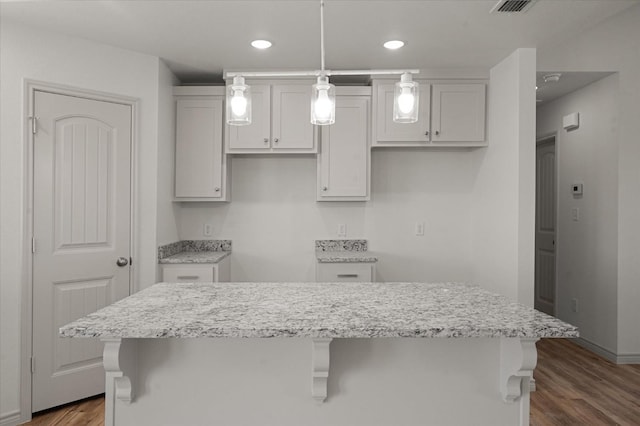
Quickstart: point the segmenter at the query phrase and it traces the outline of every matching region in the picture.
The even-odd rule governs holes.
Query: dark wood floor
[[[538,365],[534,373],[537,389],[531,396],[531,426],[582,425],[617,425],[640,426],[640,365],[615,365],[600,357],[565,339],[543,339],[537,343],[538,353]],[[78,425],[101,426],[104,422],[104,398],[100,396],[35,415],[28,425],[49,426],[74,426]]]

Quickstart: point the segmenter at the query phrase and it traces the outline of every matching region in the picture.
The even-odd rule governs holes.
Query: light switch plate
[[[418,236],[424,236],[425,228],[424,222],[416,222],[415,227],[415,235]]]

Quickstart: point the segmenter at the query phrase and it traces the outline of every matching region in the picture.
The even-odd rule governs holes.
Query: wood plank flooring
[[[635,426],[640,425],[640,365],[616,365],[568,340],[562,339],[543,339],[537,343],[538,355],[538,365],[534,372],[537,390],[531,396],[531,426],[578,425],[624,425]]]
[[[534,373],[537,389],[531,396],[531,426],[582,425],[612,425],[635,426],[640,425],[640,365],[615,365],[566,339],[543,339],[537,343],[538,353],[538,365]],[[25,425],[50,426],[102,426],[104,422],[104,398],[99,396],[34,415],[33,420]]]

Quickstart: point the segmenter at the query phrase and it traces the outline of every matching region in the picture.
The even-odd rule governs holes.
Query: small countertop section
[[[159,283],[65,326],[60,329],[60,335],[67,337],[138,338],[196,337],[227,338],[303,337],[308,338],[345,338],[418,337],[426,338],[513,337],[547,338],[552,337],[579,337],[577,328],[552,317],[475,286],[457,283],[278,283]]]
[[[212,263],[217,263],[231,254],[231,240],[185,240],[158,247],[158,262],[161,264],[189,264]]]
[[[374,253],[368,251],[368,244],[366,240],[315,240],[316,258],[319,263],[370,263],[379,261],[377,257]]]

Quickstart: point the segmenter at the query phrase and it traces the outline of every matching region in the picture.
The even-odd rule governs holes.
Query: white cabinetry
[[[176,140],[175,163],[175,201],[228,201],[227,179],[228,175],[226,157],[223,151],[223,129],[224,117],[223,88],[215,87],[177,87],[173,89],[176,102]]]
[[[485,138],[485,84],[433,84],[432,89],[432,112],[431,139],[434,143],[443,142],[483,142]]]
[[[316,263],[316,282],[375,282],[375,263],[355,263],[345,262],[343,263]]]
[[[317,153],[316,140],[316,130],[310,121],[311,82],[303,84],[250,84],[252,95],[252,123],[245,126],[227,126],[226,152],[231,154],[246,153]]]
[[[414,124],[402,124],[393,122],[393,110],[394,84],[386,80],[374,81],[374,133],[372,146],[377,147],[399,146],[404,147],[414,146],[435,147],[471,147],[486,146],[485,137],[485,126],[486,116],[485,112],[486,84],[477,82],[459,83],[423,80],[417,80],[420,84],[419,120]]]
[[[228,256],[215,264],[162,264],[162,281],[167,282],[230,282],[230,261]]]
[[[336,122],[330,126],[321,126],[321,142],[317,165],[317,201],[365,201],[370,199],[370,116],[371,88],[344,88],[338,87],[338,93],[336,99]]]

